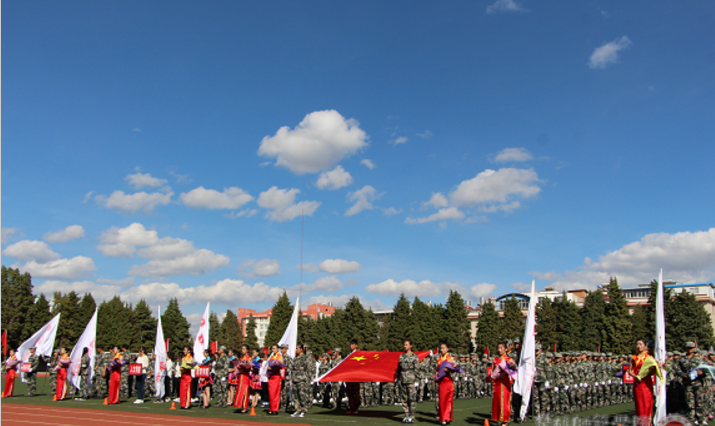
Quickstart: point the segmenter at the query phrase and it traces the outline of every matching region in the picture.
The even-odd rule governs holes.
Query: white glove
[[[612,384],[612,380],[609,379],[608,382],[609,385]]]
[[[220,380],[223,382],[225,382],[227,379],[225,377]]]
[[[550,388],[550,383],[551,382],[547,381],[545,383],[545,388],[548,389]]]
[[[604,381],[600,383],[602,384],[601,385],[605,386],[605,381]]]
[[[414,386],[417,390],[419,386],[419,384],[418,383],[414,383]]]
[[[557,387],[554,388],[555,392],[559,392],[559,388]]]
[[[429,383],[429,379],[427,378],[424,379],[424,380],[427,385]]]
[[[586,388],[589,386],[586,382],[585,384],[584,384]]]
[[[570,386],[566,385],[564,390],[567,391],[568,391],[569,387]]]

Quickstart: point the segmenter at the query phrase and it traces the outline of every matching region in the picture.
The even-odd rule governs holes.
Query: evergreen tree
[[[36,332],[48,322],[52,319],[52,315],[50,311],[50,305],[44,294],[40,294],[32,308],[30,310],[28,325],[30,332],[30,336]]]
[[[243,340],[243,343],[247,345],[252,348],[258,348],[259,346],[258,340],[256,334],[256,324],[255,319],[251,313],[246,326],[246,335]],[[264,348],[266,345],[264,341]]]
[[[632,334],[635,339],[643,338],[647,341],[652,338],[653,332],[648,329],[648,315],[642,305],[639,304],[634,307],[633,313],[631,317],[632,325]]]
[[[152,350],[156,342],[157,319],[153,318],[151,309],[145,301],[146,300],[141,299],[134,308],[132,314],[133,329],[134,333],[132,340],[131,351],[138,351],[139,347],[145,347],[148,352]],[[162,328],[166,327],[162,321]]]
[[[78,319],[80,324],[88,324],[95,311],[97,307],[96,303],[91,293],[85,293],[81,300],[79,304],[79,315]]]
[[[264,346],[271,346],[278,343],[283,336],[292,316],[294,308],[293,308],[285,291],[282,295],[281,295],[272,309],[270,321],[264,340]]]
[[[416,350],[430,350],[435,348],[438,344],[439,338],[435,335],[437,334],[432,317],[432,308],[416,297],[412,305],[412,335],[413,345]]]
[[[579,309],[574,302],[568,300],[566,292],[564,292],[562,296],[554,302],[554,306],[557,320],[557,329],[558,341],[557,346],[559,350],[569,351],[573,351],[581,349],[582,344],[580,339],[581,325],[579,314]]]
[[[113,346],[131,345],[133,337],[134,331],[131,319],[131,309],[120,300],[119,296],[115,296],[109,301],[102,302],[98,307],[97,340],[97,344],[105,348],[110,348]],[[166,334],[167,325],[164,324],[164,330]]]
[[[215,312],[211,312],[209,318],[209,345],[214,344],[212,343],[219,340],[220,332],[220,322],[218,316]]]
[[[32,331],[30,327],[27,326],[30,319],[28,316],[29,312],[34,305],[35,299],[32,293],[33,287],[30,274],[27,273],[21,274],[18,269],[7,268],[2,265],[1,276],[1,291],[0,312],[3,329],[7,330],[8,347],[15,348],[32,335],[36,330]]]
[[[379,327],[376,316],[370,308],[365,314],[364,322],[366,325],[365,334],[363,339],[363,343],[361,347],[364,350],[379,350]]]
[[[497,354],[496,348],[499,341],[499,326],[500,318],[495,306],[491,301],[488,301],[481,306],[481,313],[478,322],[478,329],[476,338],[477,344],[477,349],[481,352],[487,347],[491,356]]]
[[[544,351],[549,352],[553,351],[554,346],[559,343],[558,334],[558,321],[553,303],[549,298],[545,297],[537,304],[535,311],[536,317],[536,338],[542,345]]]
[[[392,324],[393,320],[392,315],[387,314],[383,318],[382,324],[379,327],[379,333],[377,347],[378,345],[379,350],[389,350],[390,344],[390,338],[392,334]]]
[[[79,304],[81,300],[73,290],[69,293],[64,295],[59,292],[54,292],[54,297],[53,316],[61,313],[59,324],[56,337],[56,348],[65,347],[69,353],[86,326],[86,322],[82,324]]]
[[[391,351],[399,351],[403,350],[404,339],[413,339],[413,322],[410,303],[403,293],[397,301],[393,309],[393,313],[390,319],[387,331],[387,346],[379,348],[382,349],[387,349]]]
[[[434,304],[431,309],[431,315],[433,324],[434,332],[433,337],[433,341],[436,342],[433,346],[428,346],[427,350],[435,350],[437,353],[439,349],[438,347],[440,341],[446,340],[446,332],[444,326],[445,307],[441,304]]]
[[[333,322],[334,328],[339,333],[336,339],[337,346],[344,351],[348,350],[350,340],[356,339],[359,345],[362,350],[372,350],[377,348],[378,344],[378,331],[377,321],[372,311],[367,311],[355,295],[348,302],[343,310],[337,309],[333,315]]]
[[[583,327],[581,338],[581,349],[592,351],[597,351],[602,344],[602,337],[604,328],[605,308],[606,303],[601,290],[597,290],[589,292],[585,299],[584,304],[579,313]]]
[[[298,332],[298,343],[307,345],[311,351],[314,346],[313,337],[313,330],[316,322],[309,317],[302,315],[302,311],[299,311]]]
[[[231,349],[238,350],[243,343],[243,337],[237,317],[229,308],[221,324],[219,338],[219,345],[223,345]],[[251,347],[255,349],[255,346]]]
[[[163,330],[165,339],[169,339],[169,346],[171,350],[178,353],[187,345],[192,348],[192,343],[191,336],[189,332],[190,325],[180,310],[177,298],[170,299],[168,306],[161,317]]]
[[[524,334],[525,322],[518,300],[512,295],[512,297],[507,299],[504,303],[504,316],[500,325],[500,340],[504,341],[508,339],[512,340],[516,338],[522,338]]]
[[[465,303],[458,291],[451,290],[445,307],[443,328],[447,342],[455,352],[466,353],[469,351],[471,345],[470,328]]]
[[[674,320],[672,335],[675,337],[672,341],[667,343],[671,348],[685,348],[685,343],[689,341],[697,342],[699,348],[708,349],[714,345],[713,333],[713,329],[710,317],[703,305],[698,302],[696,296],[684,290],[673,299],[674,310],[677,314]]]
[[[605,306],[604,328],[604,332],[602,336],[603,344],[603,350],[607,352],[620,353],[630,353],[633,349],[634,345],[631,326],[632,326],[626,300],[618,284],[617,279],[612,277],[607,288],[609,303]]]

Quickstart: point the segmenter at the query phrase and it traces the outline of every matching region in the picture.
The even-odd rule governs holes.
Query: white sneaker
[[[296,412],[292,414],[291,413],[290,417],[296,417],[300,414],[297,412]]]
[[[193,398],[192,397],[191,402],[194,403],[198,402],[199,399],[197,398]]]
[[[302,418],[305,417],[305,413],[301,412],[298,417]]]
[[[180,403],[180,398],[175,398],[173,401],[173,402]]]
[[[144,402],[143,400],[139,399],[136,400],[132,403],[137,404],[143,404]]]

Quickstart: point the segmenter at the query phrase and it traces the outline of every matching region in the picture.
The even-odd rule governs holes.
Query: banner
[[[129,369],[128,373],[129,375],[140,376],[142,373],[142,364],[138,363],[132,363],[129,365]]]
[[[299,310],[299,298],[297,298],[293,313],[290,321],[288,326],[285,331],[283,336],[278,343],[279,346],[284,344],[288,345],[288,350],[287,355],[294,359],[297,345],[298,328]]]
[[[33,346],[37,348],[35,353],[37,356],[42,355],[49,358],[52,354],[53,348],[61,314],[57,314],[56,316],[41,328],[27,340],[21,344],[16,353],[17,358],[23,362],[27,362],[30,355],[29,349]],[[26,383],[24,375],[22,377],[22,381]]]
[[[663,271],[661,268],[659,276],[657,287],[655,313],[656,324],[655,337],[655,359],[660,366],[665,364],[667,357],[665,335],[664,300]],[[665,369],[661,369],[663,378],[656,377],[655,407],[654,424],[659,424],[662,419],[666,417],[666,393],[667,373]]]
[[[399,358],[403,352],[392,352],[384,351],[380,352],[372,351],[356,351],[344,359],[332,369],[322,376],[315,380],[318,382],[394,382],[397,370]],[[430,354],[430,351],[414,352],[421,361]]]
[[[71,363],[67,373],[67,378],[77,389],[81,389],[81,360],[84,348],[88,348],[88,353],[90,360],[88,367],[89,374],[87,380],[84,386],[88,386],[91,382],[94,370],[96,355],[95,346],[97,322],[97,308],[70,354],[70,359]]]
[[[520,416],[523,423],[527,413],[530,397],[536,371],[535,338],[535,309],[536,305],[535,284],[535,280],[532,280],[532,285],[528,312],[523,342],[517,376],[514,385],[514,392],[522,396],[520,411]]]
[[[154,364],[154,375],[153,379],[155,383],[155,397],[161,399],[165,396],[165,383],[164,379],[166,375],[166,367],[168,344],[168,339],[164,339],[162,324],[161,319],[160,308],[159,306],[157,317],[158,317],[156,339],[154,350],[155,359]]]
[[[210,301],[207,305],[206,309],[201,321],[197,336],[193,345],[194,359],[199,363],[203,358],[203,351],[209,347],[209,311]]]

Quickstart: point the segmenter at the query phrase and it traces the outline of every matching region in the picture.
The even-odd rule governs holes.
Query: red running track
[[[193,426],[197,424],[209,426],[217,425],[252,426],[260,425],[273,426],[284,426],[286,424],[244,421],[240,419],[225,419],[194,417],[183,417],[176,415],[147,414],[124,412],[115,412],[103,410],[59,407],[38,406],[19,404],[11,404],[2,402],[2,423],[18,425],[94,426],[106,422],[116,425],[125,425],[148,424],[160,426]],[[291,424],[291,426],[309,426],[307,425]]]

